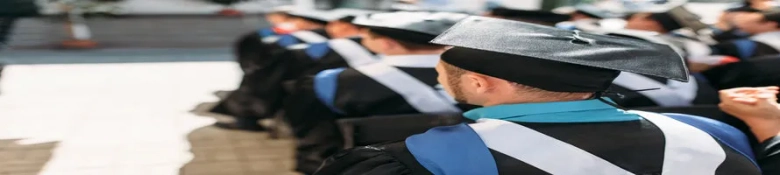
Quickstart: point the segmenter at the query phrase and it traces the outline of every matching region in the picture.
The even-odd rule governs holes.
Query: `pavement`
[[[264,133],[219,130],[210,124],[225,117],[204,116],[191,112],[193,108],[205,102],[218,101],[213,91],[234,89],[238,85],[241,72],[232,59],[229,44],[239,35],[255,27],[233,19],[205,18],[201,20],[217,23],[232,23],[242,27],[235,28],[205,25],[201,28],[181,24],[200,20],[176,17],[186,22],[173,19],[149,19],[157,23],[130,18],[122,22],[115,21],[95,22],[107,24],[94,32],[101,42],[114,44],[94,50],[58,50],[50,46],[55,39],[46,36],[56,36],[55,24],[44,24],[46,19],[23,19],[16,27],[10,49],[0,51],[0,61],[10,63],[4,70],[0,84],[0,175],[243,175],[256,174],[269,175],[292,175],[293,141],[288,139],[272,140]],[[186,28],[194,29],[173,36],[174,31],[162,30],[163,34],[147,33],[159,29],[182,30]]]

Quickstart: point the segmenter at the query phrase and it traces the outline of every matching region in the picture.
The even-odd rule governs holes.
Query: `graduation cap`
[[[444,12],[393,12],[389,13],[377,13],[358,17],[352,22],[356,25],[368,28],[373,32],[381,35],[404,41],[427,44],[438,35],[445,31],[460,20],[469,16],[465,14]]]
[[[498,7],[491,10],[490,13],[491,15],[509,19],[540,24],[549,25],[569,20],[570,16],[568,15],[555,13],[551,11],[533,10],[510,9],[503,7]]]
[[[579,32],[508,20],[473,16],[463,20],[433,40],[431,43],[454,46],[442,55],[442,61],[467,70],[550,91],[561,92],[600,92],[606,90],[621,71],[667,78],[682,81],[688,81],[688,71],[682,58],[669,46],[633,39]]]

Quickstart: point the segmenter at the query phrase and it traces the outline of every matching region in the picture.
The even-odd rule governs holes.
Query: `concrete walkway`
[[[238,84],[240,72],[234,62],[196,59],[195,63],[182,58],[177,62],[140,62],[120,63],[104,62],[100,63],[54,64],[46,62],[18,64],[7,67],[0,82],[0,175],[153,175],[268,174],[291,175],[292,142],[288,140],[268,140],[266,134],[218,130],[209,126],[215,118],[197,116],[188,112],[199,103],[218,100],[212,93],[217,90],[230,90]],[[37,57],[32,53],[0,54],[0,59],[25,62],[18,60],[27,57]],[[88,60],[94,57],[117,60],[109,54],[71,54]],[[188,54],[160,54],[151,57],[174,59]],[[223,60],[229,60],[229,53],[212,54]],[[122,60],[151,59],[139,54],[138,58],[124,58]],[[65,54],[61,59],[72,59]]]

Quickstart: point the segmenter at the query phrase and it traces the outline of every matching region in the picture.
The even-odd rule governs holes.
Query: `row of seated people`
[[[298,170],[307,173],[312,173],[326,157],[345,147],[344,141],[334,120],[351,117],[420,113],[436,114],[453,113],[470,110],[476,106],[456,104],[438,83],[434,68],[445,49],[443,45],[427,43],[466,16],[461,14],[443,13],[418,13],[403,12],[371,15],[363,18],[351,19],[361,14],[342,13],[335,18],[326,19],[320,18],[327,15],[306,15],[307,12],[290,12],[294,24],[300,28],[324,28],[294,32],[288,35],[277,35],[278,30],[263,30],[249,35],[240,42],[237,54],[246,74],[242,87],[246,87],[248,94],[233,93],[231,98],[245,98],[246,101],[235,103],[230,107],[230,97],[214,110],[236,116],[239,121],[235,124],[221,124],[225,128],[263,129],[256,124],[258,119],[271,117],[280,111],[284,111],[284,118],[291,125],[298,140]],[[709,104],[717,104],[713,89],[706,90],[706,81],[683,82],[636,74],[630,82],[651,80],[650,85],[660,87],[663,93],[651,93],[635,92],[639,97],[621,96],[610,93],[617,104],[630,107],[659,105],[682,106],[697,103],[697,98],[712,98]],[[638,90],[629,83],[625,89]],[[667,103],[664,97],[674,98],[673,102]],[[644,101],[633,106],[629,101]],[[347,37],[359,33],[361,37]],[[708,91],[712,94],[696,95]],[[646,16],[643,20],[654,19]],[[753,62],[752,58],[743,62]],[[696,77],[687,77],[693,81]],[[622,91],[626,95],[632,92]],[[625,71],[618,79],[625,76]],[[315,34],[321,37],[311,37]]]

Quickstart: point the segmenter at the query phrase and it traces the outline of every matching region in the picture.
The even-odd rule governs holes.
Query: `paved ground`
[[[0,82],[0,175],[175,175],[246,174],[291,175],[292,142],[288,140],[269,140],[265,134],[227,131],[210,127],[215,118],[198,116],[188,111],[198,104],[218,100],[211,92],[232,89],[238,82],[239,73],[237,65],[229,61],[230,57],[228,49],[168,50],[130,50],[105,50],[89,52],[21,51],[0,52],[0,59],[18,64],[7,67]]]

